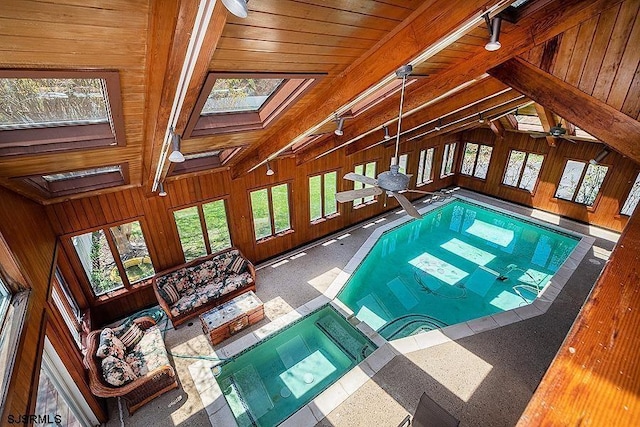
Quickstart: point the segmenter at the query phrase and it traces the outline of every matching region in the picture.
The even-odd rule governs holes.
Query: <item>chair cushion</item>
[[[115,386],[121,386],[130,382],[137,378],[130,366],[123,360],[112,356],[107,356],[101,361],[103,377],[108,384]]]
[[[163,366],[170,365],[167,352],[164,343],[161,330],[157,326],[153,326],[145,331],[144,336],[137,345],[126,354],[125,360],[132,370],[135,375],[139,376],[143,376]]]
[[[104,359],[109,356],[113,356],[119,359],[123,359],[125,353],[126,347],[119,338],[115,335],[114,331],[110,328],[104,328],[100,334],[100,341],[98,349],[96,351],[96,356]]]

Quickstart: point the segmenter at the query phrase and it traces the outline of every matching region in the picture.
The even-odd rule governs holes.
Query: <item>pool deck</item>
[[[465,425],[514,426],[564,338],[617,240],[617,234],[562,219],[556,216],[461,190],[456,194],[499,209],[525,216],[528,220],[545,221],[584,236],[576,249],[543,291],[540,301],[514,310],[393,341],[389,344],[363,322],[357,326],[381,348],[281,425],[357,426],[362,425],[397,426],[407,414],[413,414],[422,393],[426,393]],[[229,357],[332,299],[381,233],[407,219],[405,215],[391,212],[258,266],[257,294],[265,303],[266,319],[213,349],[219,357]],[[168,393],[147,405],[132,417],[123,414],[124,425],[234,425],[230,409],[219,391],[210,369],[217,361],[173,357],[183,389]],[[198,357],[213,354],[196,320],[193,325],[167,331],[166,342],[172,353]],[[117,407],[110,401],[111,419],[108,425],[121,425]],[[438,205],[416,203],[421,211]],[[333,301],[348,316],[352,313],[338,301]]]

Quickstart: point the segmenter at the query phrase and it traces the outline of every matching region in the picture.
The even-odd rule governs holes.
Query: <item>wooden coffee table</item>
[[[200,315],[203,333],[207,336],[211,345],[216,345],[245,328],[258,322],[264,318],[264,307],[262,301],[257,297],[253,291],[249,291],[240,295],[235,298]]]

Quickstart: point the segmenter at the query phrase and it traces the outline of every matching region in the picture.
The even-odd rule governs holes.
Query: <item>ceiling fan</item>
[[[532,133],[529,135],[533,138],[541,138],[549,136],[556,138],[561,138],[569,141],[575,144],[575,141],[566,135],[567,131],[559,122],[557,125],[550,128],[549,132],[536,133]]]
[[[403,79],[402,84],[400,107],[398,121],[398,127],[396,137],[395,155],[392,159],[390,169],[391,170],[380,173],[376,179],[355,173],[349,173],[344,176],[345,179],[362,183],[371,186],[366,188],[345,191],[336,193],[335,197],[337,201],[342,203],[349,202],[364,197],[379,195],[386,192],[387,195],[395,197],[407,214],[420,220],[422,216],[406,197],[399,192],[414,192],[424,194],[434,194],[432,193],[407,189],[411,176],[399,172],[398,158],[398,154],[405,86],[407,77],[412,71],[412,66],[408,64],[399,68],[396,72],[397,77]]]

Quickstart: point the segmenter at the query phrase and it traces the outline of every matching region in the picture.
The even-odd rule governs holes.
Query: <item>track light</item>
[[[159,190],[158,195],[161,197],[165,197],[167,196],[167,192],[165,191],[164,186],[162,182],[160,182],[159,185]]]
[[[483,123],[485,122],[485,118],[484,120],[482,113],[480,111],[479,115],[478,122],[482,124]]]
[[[596,165],[600,163],[609,153],[610,155],[610,151],[606,149],[604,149],[600,151],[596,157],[588,161],[592,165]]]
[[[267,171],[266,169],[266,174],[267,176],[271,176],[274,175],[275,172],[273,170],[270,166],[269,162],[267,159],[266,165]]]
[[[485,46],[486,51],[495,51],[501,48],[501,44],[499,41],[500,31],[502,18],[499,16],[494,17],[493,19],[489,20],[488,14],[484,15],[489,30],[490,36],[490,40]]]
[[[335,119],[335,121],[339,124],[334,132],[336,134],[334,135],[341,136],[344,134],[343,130],[344,118],[338,118],[337,113]]]
[[[435,131],[440,131],[442,128],[442,119],[440,118],[439,117],[437,125],[434,128]]]
[[[392,138],[390,134],[389,135],[389,130],[387,126],[385,125],[383,128],[385,133],[384,134],[384,139],[387,140],[391,139]]]
[[[169,156],[169,161],[176,163],[180,163],[185,161],[185,157],[180,151],[180,136],[175,133],[172,128],[173,137],[172,135],[172,150],[173,150]]]
[[[222,0],[222,2],[229,12],[236,16],[240,18],[247,18],[248,14],[247,0]]]

